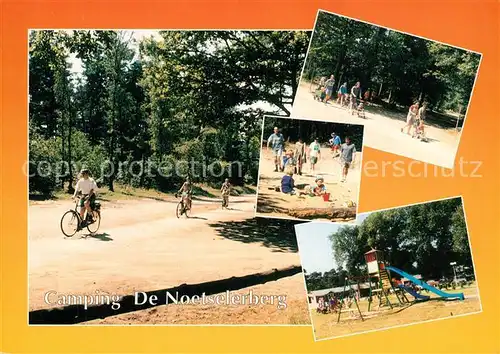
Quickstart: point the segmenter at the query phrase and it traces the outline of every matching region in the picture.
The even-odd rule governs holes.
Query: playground
[[[373,249],[364,255],[369,276],[346,277],[343,290],[335,295],[333,291],[319,297],[316,311],[310,304],[310,310],[316,339],[335,337],[369,330],[373,330],[443,318],[480,311],[480,304],[476,284],[472,281],[459,283],[456,279],[452,283],[426,282],[421,280],[421,276],[414,276],[385,262],[383,252]],[[322,320],[321,315],[331,317],[326,321]],[[361,296],[364,291],[366,297]],[[359,327],[357,322],[362,322]],[[400,279],[394,278],[399,275]]]
[[[295,225],[306,284],[309,309],[316,339],[323,339],[439,319],[480,312],[481,306],[468,238],[461,197],[442,200],[358,215],[358,226],[312,223]],[[424,218],[433,221],[423,223]]]
[[[481,309],[477,288],[474,283],[468,287],[456,289],[464,294],[465,298],[463,301],[442,301],[436,294],[423,292],[431,297],[430,301],[418,302],[412,302],[411,304],[401,307],[396,307],[392,310],[379,311],[375,316],[365,316],[364,322],[352,311],[347,311],[342,314],[340,321],[337,323],[337,313],[322,314],[315,311],[311,311],[311,317],[314,329],[314,335],[317,340],[348,335],[368,331],[383,329],[426,321],[447,318],[464,314],[478,313]],[[368,310],[368,300],[362,299],[359,303],[360,309],[363,314],[367,314]],[[390,300],[397,303],[396,295],[391,295]]]
[[[62,307],[44,302],[44,295],[51,290],[61,294],[82,295],[95,293],[124,296],[130,295],[137,291],[155,291],[187,284],[198,284],[225,279],[232,292],[244,294],[250,292],[261,295],[286,295],[287,309],[277,309],[275,305],[250,306],[246,305],[218,306],[213,304],[169,305],[136,311],[132,308],[117,316],[110,316],[81,323],[132,324],[300,324],[309,323],[296,241],[292,230],[290,238],[284,238],[278,230],[287,230],[287,220],[253,219],[255,195],[243,195],[230,198],[228,210],[221,210],[220,198],[194,197],[191,218],[178,218],[174,215],[177,199],[162,193],[156,193],[154,198],[133,198],[103,201],[101,231],[93,236],[83,231],[70,238],[65,238],[59,228],[59,219],[66,210],[72,207],[71,200],[31,201],[29,208],[29,312]],[[254,281],[251,285],[232,284],[231,277],[243,277],[267,272],[277,269],[274,278]],[[298,270],[283,275],[279,270],[298,264]],[[226,288],[217,291],[224,294]]]

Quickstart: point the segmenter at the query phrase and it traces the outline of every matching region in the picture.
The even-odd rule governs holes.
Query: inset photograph
[[[284,117],[266,116],[263,123],[263,131],[259,167],[258,194],[256,212],[257,216],[340,222],[355,222],[361,176],[364,129],[363,125],[316,121]]]
[[[464,123],[468,111],[472,93],[481,59],[481,54],[475,52],[323,11],[319,11],[293,108],[292,115],[322,120],[366,125],[365,146],[443,167],[453,168]]]
[[[320,340],[459,316],[481,312],[481,305],[470,246],[464,210],[461,197],[362,214],[358,216],[358,225],[339,225],[313,222],[295,225],[296,232],[308,296],[309,308],[315,339]]]

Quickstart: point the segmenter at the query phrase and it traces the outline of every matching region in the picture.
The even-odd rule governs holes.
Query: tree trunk
[[[72,138],[73,111],[71,106],[70,97],[69,99],[70,92],[67,92],[68,96],[67,99],[68,121],[68,176],[68,190],[67,188],[68,193],[73,193],[74,189],[72,185],[73,178],[72,163],[71,136]]]
[[[142,156],[142,172],[140,178],[140,187],[144,187],[144,183],[145,167],[145,155],[143,151]]]
[[[315,219],[319,218],[334,219],[341,219],[348,220],[356,218],[356,207],[346,208],[329,208],[309,208],[291,209],[288,211],[288,215],[298,218],[305,219]]]

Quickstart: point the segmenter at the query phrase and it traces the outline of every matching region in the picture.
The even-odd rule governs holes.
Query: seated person
[[[293,174],[293,170],[287,172],[282,178],[281,185],[281,191],[286,194],[294,195],[296,192],[294,188],[294,180],[292,176]]]

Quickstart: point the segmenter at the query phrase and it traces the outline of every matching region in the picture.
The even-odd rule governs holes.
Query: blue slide
[[[411,287],[408,287],[403,285],[399,285],[398,287],[404,290],[414,297],[418,300],[423,300],[421,301],[429,300],[430,297],[425,295],[422,295],[413,290]]]
[[[425,289],[434,293],[443,298],[455,298],[460,300],[464,300],[464,295],[465,294],[461,293],[452,294],[444,292],[436,288],[431,286],[426,283],[399,269],[391,266],[386,266],[385,268],[390,271],[394,272],[400,275],[401,276],[406,278],[415,284],[420,286]]]

